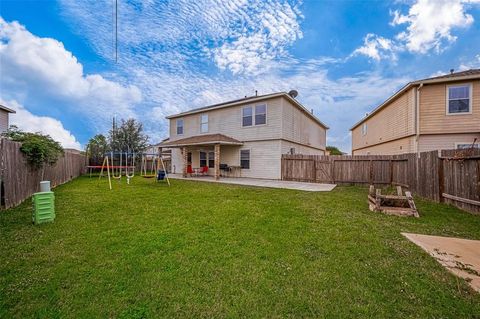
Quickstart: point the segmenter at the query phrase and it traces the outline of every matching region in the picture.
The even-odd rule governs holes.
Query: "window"
[[[215,164],[214,158],[215,158],[214,152],[209,152],[208,155],[208,166],[209,168],[213,168],[215,167],[214,163]]]
[[[193,153],[189,152],[187,154],[187,163],[191,165],[192,163],[192,154]]]
[[[478,143],[474,143],[476,144],[471,143],[467,143],[466,142],[462,143],[455,143],[456,150],[457,149],[468,149],[472,147],[472,144],[473,144],[473,148],[480,149],[480,144]]]
[[[241,150],[240,153],[240,160],[241,168],[244,169],[249,169],[250,167],[250,150]]]
[[[177,135],[182,135],[183,133],[183,119],[177,119],[176,122],[176,129]]]
[[[362,134],[364,137],[367,133],[367,123],[364,123],[362,126]]]
[[[454,114],[471,113],[471,94],[472,92],[470,84],[466,85],[447,86],[447,115]]]
[[[255,106],[255,125],[259,125],[266,124],[266,105],[264,104],[260,105]]]
[[[253,116],[252,107],[246,107],[242,109],[242,126],[246,127],[247,126],[252,126],[253,124]]]
[[[205,133],[208,132],[208,114],[202,114],[200,120],[201,121],[200,126],[200,131],[201,133]]]
[[[200,167],[204,167],[207,166],[207,154],[208,153],[200,151],[202,152],[199,153],[200,157]]]

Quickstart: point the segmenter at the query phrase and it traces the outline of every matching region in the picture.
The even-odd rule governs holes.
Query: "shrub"
[[[48,135],[44,135],[40,133],[36,133],[24,132],[15,126],[10,126],[9,130],[1,135],[11,140],[22,143],[20,149],[26,158],[28,163],[35,169],[43,168],[45,164],[49,165],[53,165],[58,161],[59,157],[63,155],[64,151],[60,144]]]

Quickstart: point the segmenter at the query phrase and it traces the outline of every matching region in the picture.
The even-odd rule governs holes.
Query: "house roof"
[[[377,107],[365,117],[352,126],[350,130],[354,129],[385,107],[391,102],[408,90],[408,89],[425,84],[430,84],[452,82],[456,81],[476,79],[480,79],[480,69],[472,69],[464,71],[449,73],[449,74],[427,78],[410,82],[408,83],[399,90],[385,101]]]
[[[168,119],[171,119],[193,114],[200,113],[206,111],[223,108],[235,106],[242,104],[261,101],[277,97],[284,97],[315,121],[326,129],[330,128],[314,115],[305,107],[298,101],[285,92],[278,92],[269,94],[254,96],[238,99],[210,105],[198,108],[165,117]]]
[[[193,136],[173,141],[168,141],[160,143],[159,146],[164,147],[179,147],[197,145],[212,145],[216,144],[225,145],[242,145],[244,144],[240,141],[231,137],[221,134],[208,134],[202,135]]]
[[[0,105],[0,110],[3,110],[9,113],[15,113],[17,112],[13,110],[2,105]]]

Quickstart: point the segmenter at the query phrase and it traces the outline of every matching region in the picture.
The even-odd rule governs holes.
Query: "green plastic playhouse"
[[[37,224],[54,221],[55,217],[54,198],[54,193],[50,191],[51,192],[40,192],[33,194],[32,201],[33,205],[32,223]]]

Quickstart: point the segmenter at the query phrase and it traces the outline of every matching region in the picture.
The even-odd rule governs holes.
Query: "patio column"
[[[187,177],[187,168],[188,162],[187,164],[188,159],[188,155],[187,148],[183,146],[182,151],[183,166],[182,173],[183,177]]]
[[[220,163],[220,144],[215,144],[214,149],[214,168],[215,172],[214,174],[215,180],[218,180],[220,176],[220,171],[219,167]]]

